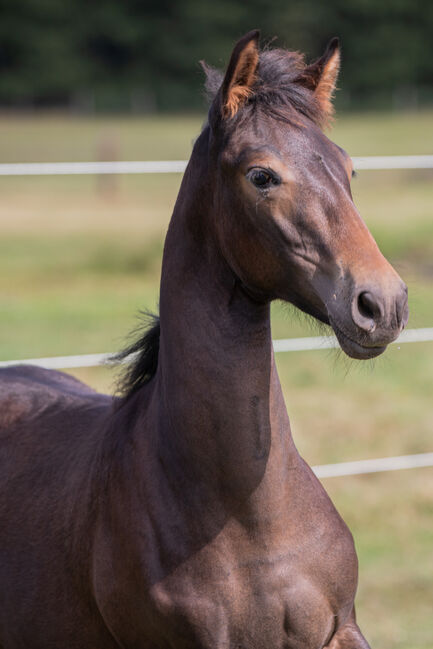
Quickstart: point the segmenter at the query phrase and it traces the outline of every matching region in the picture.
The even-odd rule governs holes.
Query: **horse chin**
[[[323,304],[323,309],[318,308],[318,307],[306,302],[302,300],[297,296],[290,296],[290,298],[284,297],[280,298],[296,307],[307,315],[313,318],[322,324],[332,326],[325,306]]]
[[[342,350],[351,358],[359,360],[365,360],[372,359],[382,354],[386,349],[388,345],[378,346],[366,346],[355,341],[347,336],[332,322],[330,322]]]

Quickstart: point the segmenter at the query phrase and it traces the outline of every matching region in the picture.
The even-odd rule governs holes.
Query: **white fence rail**
[[[31,358],[19,360],[14,360],[0,361],[0,368],[15,365],[21,365],[26,364],[34,365],[48,369],[67,369],[100,366],[101,365],[112,365],[112,353],[94,353],[90,354],[36,358]],[[319,337],[305,337],[273,340],[274,352],[287,352],[317,350],[336,348],[339,346],[337,339],[333,336],[323,336]],[[426,342],[433,341],[433,328],[419,328],[417,329],[410,329],[402,332],[397,340],[391,344],[399,344],[413,342]]]
[[[138,161],[96,162],[63,162],[41,163],[22,163],[0,164],[0,175],[6,176],[61,175],[102,174],[131,174],[180,173],[184,171],[186,167],[187,161],[183,160],[174,160],[172,161]]]
[[[433,452],[419,454],[380,458],[366,460],[362,460],[325,465],[313,466],[312,469],[318,478],[323,478],[358,475],[399,470],[433,466]]]
[[[187,164],[187,160],[163,160],[159,161],[112,161],[90,162],[60,162],[6,163],[0,164],[0,176],[70,175],[95,174],[143,174],[180,173],[184,171]],[[433,169],[433,155],[410,155],[408,156],[368,156],[352,158],[356,169],[363,170],[412,169]]]

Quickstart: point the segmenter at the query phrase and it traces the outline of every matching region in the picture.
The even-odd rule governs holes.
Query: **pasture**
[[[0,359],[112,351],[120,348],[134,325],[139,308],[156,309],[163,239],[181,179],[179,174],[103,178],[89,177],[0,178],[0,285],[2,317],[0,323]],[[391,346],[384,356],[371,363],[350,361],[337,352],[321,351],[279,354],[277,360],[294,436],[301,453],[310,464],[433,451],[433,342]],[[325,486],[354,535],[360,560],[360,585],[357,603],[359,623],[372,646],[387,649],[430,649],[433,635],[432,603],[433,599],[433,469],[426,468],[385,474],[326,479]],[[95,160],[106,156],[121,160],[189,158],[192,140],[200,129],[203,117],[81,118],[56,115],[33,117],[0,117],[0,162]],[[433,170],[419,171],[362,171],[352,184],[355,201],[383,251],[408,284],[411,312],[409,327],[433,326]],[[339,118],[330,137],[353,155],[408,154],[433,153],[433,111],[416,114],[371,114]],[[311,335],[311,323],[287,306],[276,304],[273,310],[273,337]],[[72,372],[100,390],[114,389],[115,371],[93,367]]]

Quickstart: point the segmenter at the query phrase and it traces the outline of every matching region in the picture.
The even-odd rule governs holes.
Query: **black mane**
[[[296,112],[300,113],[310,119],[316,124],[321,127],[327,123],[329,117],[316,99],[312,90],[308,87],[309,69],[302,54],[298,52],[275,48],[262,50],[259,55],[259,61],[256,80],[252,88],[252,93],[242,108],[234,118],[243,119],[256,109],[261,107],[272,113],[278,118],[291,121],[296,117]],[[205,87],[208,99],[212,102],[217,95],[222,83],[224,76],[222,72],[202,62],[206,75]]]
[[[138,338],[123,350],[113,357],[113,361],[118,362],[127,362],[126,368],[120,378],[118,385],[118,390],[122,398],[127,399],[151,380],[157,371],[159,350],[160,328],[160,322],[159,317],[149,312],[142,312],[142,322],[138,329],[134,333],[139,334]]]

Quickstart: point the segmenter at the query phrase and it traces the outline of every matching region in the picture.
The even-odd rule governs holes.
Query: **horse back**
[[[61,372],[23,365],[0,370],[0,489],[5,480],[9,481],[15,476],[33,474],[36,470],[41,474],[46,472],[52,462],[50,472],[65,471],[72,465],[76,468],[78,459],[84,462],[97,442],[102,430],[101,425],[110,409],[111,398],[95,391],[73,377]]]
[[[72,405],[76,402],[103,400],[109,399],[104,395],[99,394],[77,379],[65,373],[28,365],[18,365],[0,369],[0,429],[13,425],[26,417],[35,418],[43,411],[57,405]]]

